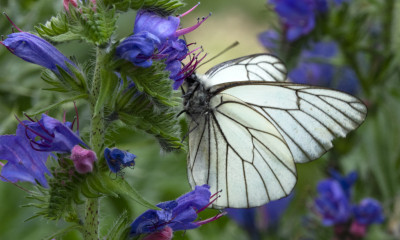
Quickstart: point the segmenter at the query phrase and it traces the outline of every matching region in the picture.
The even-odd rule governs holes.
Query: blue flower
[[[238,223],[249,235],[251,239],[260,239],[260,231],[273,229],[277,228],[278,223],[282,215],[287,208],[292,199],[294,195],[292,192],[291,194],[284,198],[276,200],[269,202],[261,207],[255,208],[240,209],[230,208],[225,209],[229,217]],[[260,221],[259,223],[255,223],[258,218]]]
[[[168,39],[176,38],[175,34],[180,24],[180,18],[171,16],[163,17],[159,15],[154,12],[143,10],[137,11],[134,28],[133,34],[138,34],[144,32],[148,32],[152,34],[160,40],[160,44],[164,42]]]
[[[340,173],[335,170],[331,169],[329,172],[329,173],[334,180],[338,182],[345,193],[348,199],[352,198],[351,197],[351,188],[356,181],[357,179],[357,174],[355,171],[351,172],[346,176],[342,176]]]
[[[308,34],[314,29],[315,25],[315,5],[314,1],[310,0],[295,0],[297,1],[289,0],[270,0],[269,2],[275,6],[275,10],[278,14],[281,19],[284,28],[286,32],[286,37],[289,41],[293,41],[304,35]]]
[[[49,152],[43,152],[34,150],[31,146],[29,140],[26,136],[26,128],[21,124],[19,124],[15,135],[6,135],[0,136],[0,159],[8,161],[2,168],[0,178],[3,181],[9,181],[14,183],[19,181],[35,183],[38,182],[44,187],[48,187],[48,184],[44,174],[51,175],[45,164],[50,154]]]
[[[323,180],[318,184],[317,189],[319,196],[315,200],[315,206],[316,210],[322,218],[322,223],[327,226],[343,223],[347,222],[351,216],[351,205],[349,200],[346,195],[341,186],[337,181],[333,180]]]
[[[243,209],[228,208],[224,211],[226,211],[228,216],[238,223],[245,230],[250,234],[248,235],[258,235],[259,231],[256,224],[256,217],[258,208],[246,208],[248,209],[243,208]]]
[[[371,198],[366,198],[361,201],[359,205],[353,207],[353,212],[355,220],[356,221],[360,224],[365,225],[370,225],[374,223],[382,223],[384,220],[383,212],[381,204],[376,200]]]
[[[76,133],[71,130],[71,128],[57,120],[45,114],[42,114],[42,118],[38,121],[22,121],[21,123],[26,129],[26,136],[31,143],[32,147],[37,151],[51,152],[62,153],[70,153],[74,146],[80,144],[87,147],[87,146],[80,138]]]
[[[300,55],[299,64],[289,72],[288,76],[293,82],[301,84],[307,84],[320,86],[334,88],[344,91],[351,94],[355,94],[358,89],[358,80],[353,70],[346,66],[336,66],[331,63],[332,59],[338,54],[339,50],[337,44],[334,42],[320,42],[311,44],[310,49],[304,49]]]
[[[278,32],[274,30],[268,30],[264,32],[263,32],[258,35],[258,38],[262,45],[273,53],[277,51],[278,47],[278,44],[280,40],[280,36]]]
[[[176,89],[182,84],[184,78],[193,72],[199,61],[193,61],[184,69],[181,62],[188,54],[188,46],[183,39],[178,39],[179,36],[186,34],[198,28],[208,17],[204,18],[196,24],[187,28],[179,29],[180,22],[180,18],[188,14],[198,6],[198,4],[185,13],[176,17],[171,16],[165,17],[161,16],[155,12],[144,10],[139,10],[136,16],[134,30],[132,35],[124,40],[116,49],[116,53],[117,57],[125,59],[140,67],[147,67],[151,66],[153,60],[165,60],[166,66],[166,70],[171,72],[170,77],[174,82],[173,88]]]
[[[160,39],[156,36],[148,32],[140,32],[142,33],[135,34],[130,36],[125,39],[118,45],[116,49],[116,53],[117,57],[127,60],[131,62],[137,66],[146,68],[152,66],[152,60],[153,54],[156,48],[156,46],[160,44]]]
[[[276,228],[282,215],[286,210],[291,202],[294,196],[294,192],[292,192],[292,193],[285,197],[277,200],[272,201],[266,204],[262,207],[264,214],[264,219],[266,227],[271,228]]]
[[[315,28],[316,24],[316,18],[318,14],[323,14],[327,12],[329,8],[328,0],[269,0],[269,3],[273,5],[275,10],[279,16],[286,34],[286,39],[290,42],[294,41],[303,36],[308,34]],[[345,0],[334,0],[335,5],[339,5]]]
[[[133,154],[116,148],[111,148],[113,149],[106,148],[104,151],[104,156],[109,167],[111,171],[115,173],[119,172],[122,168],[126,167],[130,167],[135,165],[135,161],[134,160],[137,156]]]
[[[183,195],[176,200],[161,203],[156,206],[162,209],[160,210],[147,210],[137,218],[134,221],[131,225],[131,229],[130,234],[133,235],[148,234],[160,231],[168,226],[174,231],[194,229],[204,224],[216,220],[225,214],[219,214],[212,218],[200,221],[196,221],[198,212],[202,211],[209,206],[211,194],[208,185],[204,185],[202,186],[196,186],[195,190]]]
[[[67,62],[68,63],[73,66],[75,66],[69,59],[60,52],[52,45],[48,42],[41,38],[37,36],[27,32],[19,32],[8,35],[7,37],[2,43],[9,51],[18,57],[28,62],[34,63],[49,69],[55,73],[59,74],[58,66],[70,74],[71,72],[68,68]]]
[[[35,121],[28,116],[29,120],[21,121],[17,128],[16,135],[8,135],[0,136],[0,158],[8,161],[2,169],[1,174],[1,180],[13,182],[22,181],[27,181],[33,183],[37,181],[44,187],[48,187],[47,181],[44,175],[46,174],[51,175],[45,164],[51,152],[66,154],[70,154],[75,147],[80,145],[87,146],[72,129],[73,124],[67,122],[64,124],[55,119],[50,117],[42,113],[42,119]],[[84,156],[78,154],[74,162],[81,163]]]

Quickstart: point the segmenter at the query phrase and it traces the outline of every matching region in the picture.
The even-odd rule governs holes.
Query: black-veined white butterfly
[[[277,57],[266,54],[256,54],[221,63],[212,68],[202,77],[193,75],[186,79],[187,90],[184,96],[184,108],[190,121],[189,144],[189,151],[187,163],[188,176],[191,186],[209,184],[213,193],[222,190],[219,198],[212,204],[213,208],[246,208],[259,206],[271,201],[288,195],[292,190],[297,180],[297,176],[295,163],[304,163],[318,158],[332,147],[332,140],[337,137],[345,137],[348,132],[357,128],[366,119],[367,107],[357,98],[342,92],[320,87],[296,84],[286,81],[286,67]]]

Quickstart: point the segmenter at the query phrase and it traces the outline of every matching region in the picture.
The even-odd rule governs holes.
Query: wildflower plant
[[[141,0],[97,1],[64,0],[58,14],[43,24],[36,25],[33,31],[21,30],[12,20],[17,16],[5,15],[4,21],[8,21],[13,30],[0,41],[3,52],[7,50],[25,62],[45,67],[41,77],[47,85],[42,94],[58,93],[59,100],[48,105],[36,107],[37,111],[28,113],[23,117],[15,117],[16,134],[0,135],[0,180],[19,186],[25,182],[29,182],[28,198],[34,201],[27,205],[39,209],[30,219],[38,217],[56,221],[63,220],[71,224],[67,228],[54,232],[49,238],[58,238],[73,230],[79,231],[84,239],[126,239],[146,234],[149,240],[160,234],[171,240],[173,231],[192,229],[215,220],[225,214],[221,213],[208,220],[196,220],[199,213],[208,207],[211,197],[215,200],[219,194],[211,196],[207,186],[201,186],[174,201],[154,205],[143,198],[123,176],[122,171],[130,171],[135,164],[136,155],[117,147],[112,132],[121,127],[141,130],[157,139],[164,151],[174,151],[185,147],[181,140],[181,132],[177,117],[179,110],[180,99],[174,94],[188,74],[192,74],[202,57],[200,48],[189,49],[190,44],[179,37],[197,29],[208,17],[202,19],[189,28],[180,28],[180,21],[197,6],[182,13],[183,4],[180,0],[162,1]],[[149,217],[146,221],[157,226],[143,230],[142,217],[135,220],[125,212],[106,230],[99,229],[100,200],[106,197],[125,197],[149,209],[142,216]],[[57,45],[66,42],[78,42],[86,44],[90,50],[90,58],[84,62],[68,57],[58,50]],[[136,18],[131,20],[132,33],[120,39],[116,38],[117,20],[119,15],[131,10],[137,11]],[[76,117],[68,123],[65,114],[61,121],[49,114],[58,108],[75,104]],[[79,113],[84,105],[89,105],[90,117],[84,120],[88,125],[83,132],[80,128]],[[154,222],[153,216],[157,215],[160,223]]]

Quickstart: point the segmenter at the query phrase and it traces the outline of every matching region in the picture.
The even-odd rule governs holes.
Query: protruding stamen
[[[23,115],[28,118],[31,122],[37,122],[31,118],[28,114],[24,112]]]
[[[215,202],[220,196],[221,195],[217,195],[221,192],[223,191],[221,190],[217,192],[211,196],[210,195],[210,200],[211,200],[207,205],[196,211],[196,213],[198,213],[205,210],[207,208]]]
[[[220,213],[213,217],[202,221],[195,222],[196,224],[201,225],[211,222],[218,219],[223,216],[227,214],[227,212],[224,212]]]
[[[14,183],[5,177],[1,175],[0,174],[0,178],[1,178],[10,183],[14,185],[24,191],[31,194],[33,193],[28,190],[15,183]],[[1,165],[1,161],[0,163]],[[3,164],[2,166],[4,166]]]
[[[36,131],[32,129],[25,124],[15,115],[16,118],[18,122],[28,130],[40,137],[50,142],[51,140],[51,139],[44,136],[40,134]]]
[[[190,27],[182,29],[177,30],[175,33],[175,37],[179,37],[180,36],[188,33],[193,31],[199,27],[207,18],[211,16],[211,12],[207,17],[205,17],[200,21],[196,24]]]
[[[4,14],[8,20],[12,25],[12,26],[18,30],[18,31],[23,32],[21,29],[17,27],[14,23],[8,16],[5,12],[3,12],[3,16]]]
[[[76,114],[77,124],[77,132],[79,135],[79,115],[78,110],[76,104],[76,103],[77,102],[73,101]]]
[[[200,3],[199,1],[196,5],[184,13],[178,16],[180,18],[185,16],[191,12],[198,6],[200,5]]]

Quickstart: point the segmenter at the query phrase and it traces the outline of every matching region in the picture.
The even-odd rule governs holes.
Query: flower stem
[[[95,106],[100,92],[101,78],[100,70],[101,64],[101,56],[100,49],[97,49],[96,56],[96,63],[93,76],[91,87],[91,97],[90,101],[92,114],[91,122],[90,139],[90,144],[92,148],[96,153],[100,157],[104,142],[104,112],[103,108],[98,109],[95,113]],[[86,201],[86,206],[84,230],[84,240],[95,240],[99,239],[99,222],[98,217],[99,213],[100,199],[98,198],[88,198]],[[94,173],[97,169],[95,166]]]

